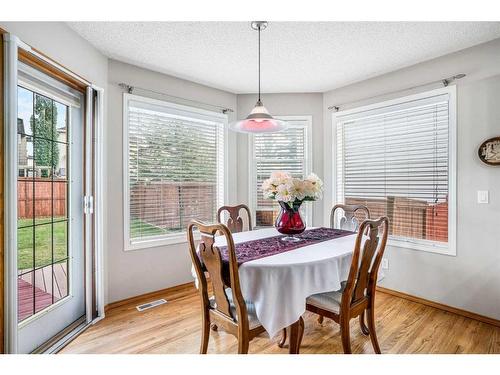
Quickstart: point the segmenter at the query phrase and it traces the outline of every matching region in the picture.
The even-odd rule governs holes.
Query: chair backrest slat
[[[330,220],[330,227],[333,228],[353,231],[356,232],[359,228],[360,222],[367,219],[370,219],[370,214],[369,210],[366,206],[360,205],[337,204],[331,209]],[[342,211],[343,217],[340,217],[338,225],[337,226],[336,219],[336,215],[340,215]]]
[[[237,233],[243,231],[244,223],[243,217],[239,214],[241,210],[245,211],[247,216],[246,221],[248,224],[248,230],[251,231],[252,229],[251,213],[249,207],[243,204],[233,206],[223,206],[218,209],[217,216],[217,221],[222,224],[222,215],[225,211],[229,213],[229,217],[226,223],[224,223],[232,233]]]
[[[343,295],[342,300],[342,304],[349,304],[354,303],[366,297],[367,293],[374,293],[377,279],[378,271],[385,249],[389,230],[389,221],[387,217],[381,217],[375,220],[366,220],[361,223],[357,236],[349,275]]]
[[[223,224],[206,224],[200,221],[195,220],[191,220],[188,226],[188,238],[190,253],[199,283],[199,290],[202,295],[202,299],[207,308],[214,308],[235,322],[243,323],[247,322],[247,314],[246,307],[241,292],[239,280],[238,267],[233,239],[230,230]],[[225,277],[224,270],[224,264],[220,249],[215,243],[215,237],[220,234],[225,238],[227,247],[229,274],[229,278]],[[210,280],[212,284],[215,301],[215,307],[210,306],[208,294],[207,282],[205,271],[209,274]],[[237,315],[244,318],[237,319],[232,310],[228,296],[226,292],[226,288],[231,288],[232,300],[235,306]],[[199,231],[201,238],[198,246],[196,246],[194,235],[195,228]]]
[[[232,317],[229,300],[225,290],[226,286],[223,279],[223,264],[220,251],[214,244],[214,239],[212,236],[208,236],[204,233],[202,233],[200,242],[198,248],[198,255],[200,256],[207,271],[210,276],[217,307],[218,310],[228,316]]]

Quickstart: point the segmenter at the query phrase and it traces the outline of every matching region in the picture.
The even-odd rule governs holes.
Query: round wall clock
[[[490,165],[500,166],[500,137],[495,137],[487,140],[482,143],[478,150],[478,153],[480,160],[487,164]]]

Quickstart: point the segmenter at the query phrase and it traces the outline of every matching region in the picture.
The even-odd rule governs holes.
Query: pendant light
[[[259,82],[258,87],[258,99],[256,105],[245,119],[231,123],[230,128],[236,132],[249,133],[268,133],[277,132],[287,129],[288,124],[284,121],[273,118],[263,104],[261,100],[260,67],[260,32],[266,28],[268,23],[265,21],[253,21],[251,24],[251,28],[258,31],[258,78]]]

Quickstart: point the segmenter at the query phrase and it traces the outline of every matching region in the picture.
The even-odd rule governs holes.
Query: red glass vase
[[[281,210],[276,220],[275,225],[277,231],[288,236],[283,238],[283,240],[288,241],[298,241],[301,239],[292,236],[302,233],[306,228],[305,223],[301,216],[300,209],[302,202],[294,202],[291,206],[285,202],[279,201],[278,203],[280,204]]]

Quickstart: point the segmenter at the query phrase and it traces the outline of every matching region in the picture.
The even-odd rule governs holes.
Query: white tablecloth
[[[305,311],[305,302],[307,297],[317,293],[341,289],[341,282],[347,279],[352,257],[356,235],[353,234],[278,254],[243,263],[239,268],[240,282],[243,296],[245,300],[254,302],[258,319],[271,337],[278,333],[282,329],[296,322]],[[280,235],[274,227],[232,234],[236,243]],[[219,246],[224,246],[226,242],[224,237],[217,237],[215,243]]]

